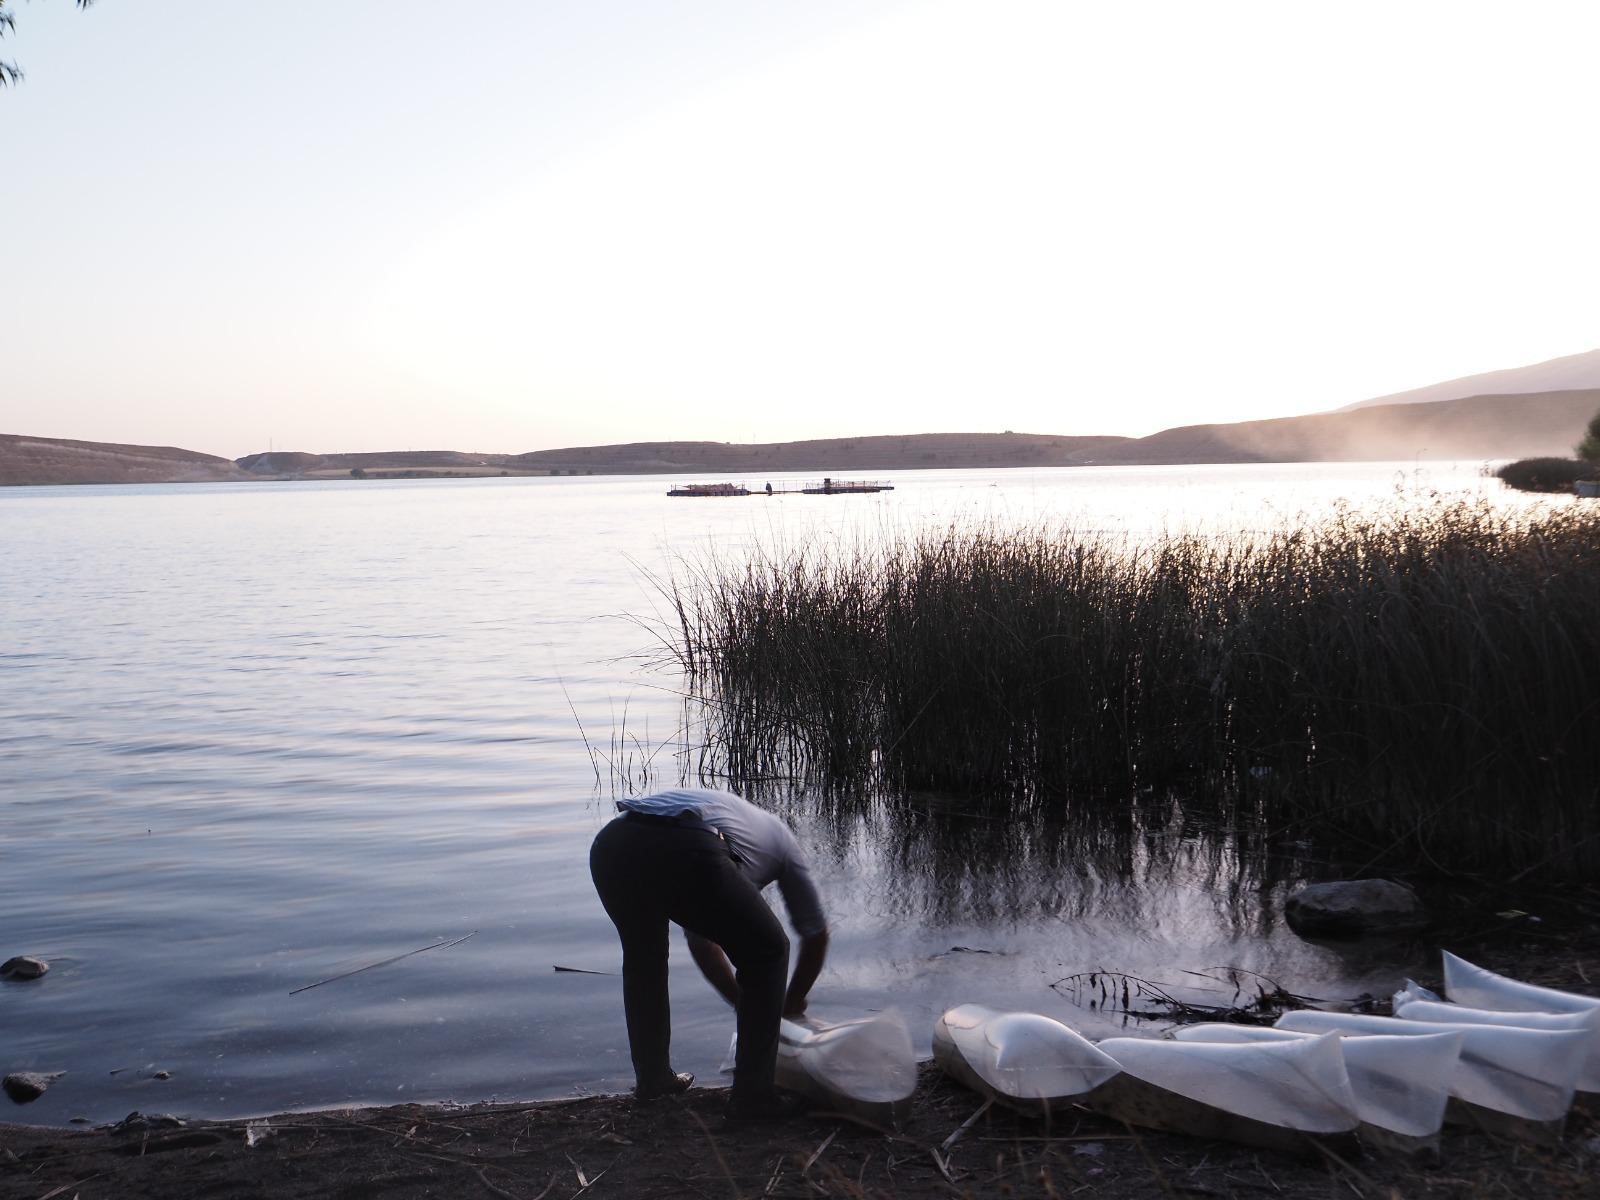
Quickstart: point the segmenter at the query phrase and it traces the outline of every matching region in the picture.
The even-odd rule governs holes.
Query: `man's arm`
[[[824,928],[819,932],[801,937],[794,971],[784,1002],[783,1015],[787,1017],[799,1017],[805,1012],[809,991],[819,975],[824,962],[829,942],[828,930]]]
[[[692,958],[708,980],[729,1004],[736,1007],[739,999],[739,990],[732,965],[719,945],[699,935],[686,931],[686,939]]]
[[[823,966],[829,942],[829,933],[825,930],[801,938],[793,976],[787,990],[783,1010],[784,1017],[802,1016],[806,1008],[808,995]],[[734,970],[721,947],[702,936],[686,932],[686,940],[692,957],[706,978],[730,1005],[737,1007],[739,991]]]

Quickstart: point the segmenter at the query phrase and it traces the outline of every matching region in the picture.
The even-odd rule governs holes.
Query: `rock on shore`
[[[5,1076],[0,1085],[11,1100],[18,1104],[28,1103],[39,1098],[65,1072],[16,1072]]]
[[[1365,879],[1328,882],[1306,885],[1289,897],[1285,905],[1285,917],[1291,929],[1301,936],[1354,937],[1375,934],[1397,934],[1417,931],[1429,925],[1429,917],[1417,894],[1407,885],[1386,879]]]

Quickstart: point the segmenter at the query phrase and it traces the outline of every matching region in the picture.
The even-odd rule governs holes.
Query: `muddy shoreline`
[[[1507,1142],[1480,1131],[1447,1125],[1436,1160],[1348,1154],[1310,1144],[1302,1157],[1131,1129],[1089,1112],[1073,1112],[1046,1124],[991,1107],[961,1132],[982,1106],[980,1099],[924,1066],[909,1122],[893,1132],[818,1113],[773,1127],[729,1127],[722,1119],[723,1090],[698,1086],[681,1099],[636,1106],[627,1096],[599,1096],[524,1104],[405,1106],[289,1114],[257,1120],[139,1123],[88,1130],[0,1125],[0,1199],[160,1197],[169,1200],[468,1197],[575,1200],[580,1195],[627,1197],[924,1197],[1253,1196],[1316,1200],[1355,1197],[1595,1196],[1600,1193],[1600,1097],[1582,1097],[1572,1110],[1560,1145],[1546,1148]],[[1486,894],[1435,941],[1495,970],[1535,982],[1600,995],[1600,893],[1543,897],[1542,914],[1499,906]]]
[[[977,1098],[925,1068],[908,1125],[895,1133],[820,1114],[769,1127],[729,1127],[721,1120],[722,1090],[697,1087],[682,1099],[637,1106],[624,1097],[473,1107],[408,1106],[289,1115],[258,1121],[198,1122],[174,1128],[74,1131],[11,1126],[0,1128],[0,1197],[155,1198],[170,1200],[317,1198],[407,1200],[420,1197],[672,1197],[1058,1197],[1080,1192],[1137,1198],[1178,1195],[1322,1198],[1414,1196],[1594,1196],[1600,1189],[1600,1107],[1588,1101],[1572,1111],[1562,1145],[1548,1149],[1509,1143],[1477,1131],[1447,1126],[1437,1160],[1415,1160],[1308,1146],[1304,1157],[1134,1130],[1087,1112],[1065,1115],[1049,1125],[991,1107],[963,1132],[961,1127],[983,1107]]]

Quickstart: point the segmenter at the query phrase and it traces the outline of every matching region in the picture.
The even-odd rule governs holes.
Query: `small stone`
[[[25,955],[13,957],[0,964],[0,978],[23,980],[37,979],[42,976],[50,969],[47,960]]]
[[[1291,929],[1301,936],[1356,937],[1369,934],[1393,934],[1413,932],[1425,927],[1430,920],[1415,891],[1403,884],[1381,878],[1308,884],[1289,897],[1285,905],[1284,915]]]
[[[175,1128],[182,1127],[185,1122],[173,1116],[162,1114],[146,1115],[136,1110],[120,1121],[109,1127],[112,1133],[124,1133],[146,1131],[154,1129]]]
[[[66,1072],[16,1072],[5,1076],[0,1085],[11,1100],[18,1104],[25,1104],[37,1099],[58,1079]]]

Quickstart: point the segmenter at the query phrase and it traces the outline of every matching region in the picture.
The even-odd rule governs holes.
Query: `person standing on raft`
[[[737,1044],[734,1079],[726,1114],[730,1120],[772,1120],[796,1114],[797,1099],[779,1091],[774,1082],[781,1016],[801,1016],[828,949],[828,928],[808,864],[792,831],[782,820],[730,792],[708,789],[673,789],[617,802],[621,814],[600,830],[590,850],[591,874],[602,904],[617,929],[622,946],[624,1008],[639,1101],[682,1093],[693,1083],[693,1075],[674,1072],[670,1060],[670,1008],[668,992],[669,922],[682,926],[695,964],[736,1011]],[[800,942],[794,970],[786,985],[790,941],[760,890],[775,881]]]

